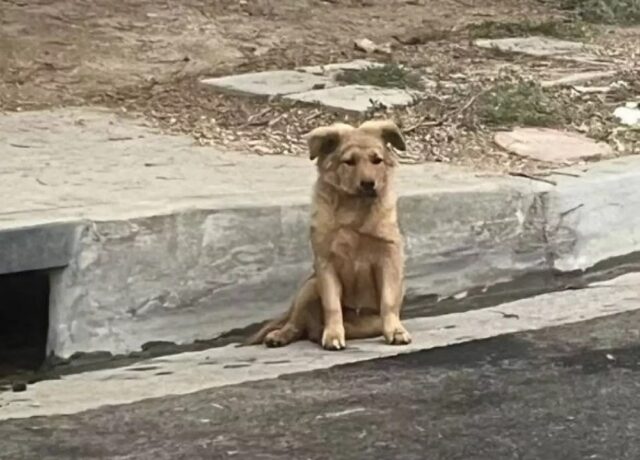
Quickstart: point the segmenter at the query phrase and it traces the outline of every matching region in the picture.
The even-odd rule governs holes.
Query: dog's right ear
[[[320,127],[316,128],[304,136],[307,141],[311,160],[331,154],[337,149],[342,139],[342,136],[345,130],[354,128],[347,125],[336,124],[330,126]]]

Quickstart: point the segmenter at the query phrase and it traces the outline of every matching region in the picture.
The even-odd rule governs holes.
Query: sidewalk
[[[282,310],[310,264],[307,207],[315,174],[313,164],[304,158],[252,156],[193,146],[191,138],[161,135],[135,121],[94,109],[68,109],[21,113],[0,116],[0,196],[0,273],[39,269],[52,270],[52,284],[49,347],[56,355],[67,356],[77,351],[131,352],[150,341],[163,340],[181,343],[210,338],[263,320]],[[640,159],[629,157],[578,167],[550,177],[552,183],[464,171],[433,163],[400,167],[398,175],[401,224],[407,240],[408,264],[408,297],[463,295],[468,288],[487,286],[536,271],[584,269],[609,258],[640,250]]]

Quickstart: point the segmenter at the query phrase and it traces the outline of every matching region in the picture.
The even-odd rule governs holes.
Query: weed
[[[534,22],[525,20],[517,22],[507,22],[485,21],[478,23],[470,24],[467,28],[471,39],[488,38],[499,38],[529,36],[548,36],[567,39],[577,39],[587,37],[590,33],[590,28],[582,22],[569,22],[557,20],[551,20],[540,22]]]
[[[538,83],[530,81],[517,81],[515,82],[502,82],[495,85],[480,96],[477,102],[477,113],[482,121],[489,125],[507,126],[511,125],[528,126],[550,126],[562,123],[563,119],[562,112],[558,104],[554,103],[553,99],[549,97]]]
[[[423,89],[423,84],[420,75],[413,71],[394,63],[391,63],[380,66],[372,66],[357,70],[347,70],[343,71],[336,76],[337,81],[346,84],[353,84],[392,88],[415,89]]]
[[[564,0],[561,6],[565,9],[572,10],[582,20],[593,23],[629,25],[640,24],[640,0]]]

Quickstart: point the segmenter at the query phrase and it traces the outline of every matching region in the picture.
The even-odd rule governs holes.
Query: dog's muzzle
[[[360,192],[363,196],[370,197],[375,197],[377,196],[377,192],[375,188],[375,182],[371,181],[361,181],[360,186]]]

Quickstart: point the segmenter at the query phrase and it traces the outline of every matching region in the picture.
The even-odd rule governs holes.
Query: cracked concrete
[[[311,267],[308,243],[308,208],[315,169],[306,158],[260,157],[222,152],[213,148],[194,147],[186,137],[164,135],[103,110],[67,109],[0,116],[2,175],[0,194],[11,198],[0,212],[0,273],[36,269],[51,269],[50,352],[66,357],[77,351],[107,350],[116,353],[135,351],[145,342],[161,340],[182,343],[211,338],[271,317],[286,305],[297,285]],[[629,157],[563,170],[552,178],[557,186],[522,178],[486,176],[437,164],[399,167],[398,176],[401,224],[407,245],[407,299],[453,296],[473,288],[507,282],[524,274],[552,270],[582,270],[604,260],[640,250],[640,159]],[[14,242],[28,231],[30,244],[21,252]],[[416,316],[421,313],[419,304],[411,309]]]

